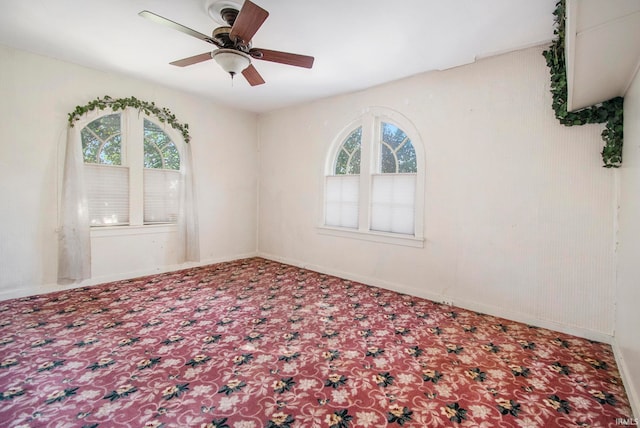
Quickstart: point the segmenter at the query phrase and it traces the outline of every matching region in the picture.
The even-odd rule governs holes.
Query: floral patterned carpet
[[[254,258],[62,292],[0,302],[0,427],[183,427],[200,426],[224,428],[439,426],[484,427],[590,427],[615,426],[617,418],[632,418],[610,346],[333,277],[262,259]]]

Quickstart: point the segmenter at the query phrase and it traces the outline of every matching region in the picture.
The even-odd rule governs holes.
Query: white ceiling
[[[221,103],[249,111],[262,112],[306,101],[359,90],[427,71],[445,69],[472,62],[478,58],[549,42],[553,37],[555,0],[253,0],[257,4],[270,12],[270,16],[253,38],[253,46],[315,56],[315,64],[312,70],[255,60],[254,64],[266,81],[264,85],[252,87],[239,75],[233,83],[213,60],[183,68],[172,66],[169,62],[212,50],[212,45],[138,16],[138,12],[146,9],[208,35],[219,25],[207,13],[208,0],[0,0],[0,44],[90,67],[139,77],[200,95]]]

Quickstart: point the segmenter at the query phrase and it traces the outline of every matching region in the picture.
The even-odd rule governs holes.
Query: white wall
[[[56,289],[58,204],[61,155],[64,145],[68,111],[98,97],[109,95],[115,98],[133,96],[170,109],[180,121],[188,123],[190,128],[200,229],[201,258],[203,262],[229,259],[256,254],[257,148],[257,117],[253,114],[226,108],[201,98],[144,81],[106,73],[0,46],[0,195],[3,202],[0,207],[0,299]],[[174,267],[175,253],[166,248],[172,236],[148,234],[138,237],[125,236],[117,239],[97,239],[93,241],[95,282],[105,278],[122,277]]]
[[[619,364],[625,376],[625,386],[636,416],[640,417],[640,262],[640,111],[640,74],[637,74],[631,86],[625,95],[624,112],[624,138],[623,163],[620,169],[620,194],[618,264],[615,330],[615,341]]]
[[[257,119],[253,114],[232,110],[190,95],[147,82],[98,71],[0,46],[0,194],[5,202],[0,209],[0,298],[55,289],[60,155],[64,142],[68,111],[106,93],[114,97],[133,96],[165,106],[190,125],[199,211],[202,261],[215,261],[255,254],[257,223],[260,254],[435,299],[452,299],[455,304],[605,341],[614,332],[614,215],[615,207],[613,171],[601,168],[601,125],[568,128],[558,124],[550,107],[549,76],[539,47],[508,54],[443,72],[428,73],[360,92],[272,112]],[[426,145],[425,248],[394,246],[322,235],[317,232],[322,208],[322,167],[331,142],[341,129],[372,105],[397,110],[413,122]],[[161,237],[135,247],[104,245],[96,240],[97,253],[113,255],[99,271],[101,278],[167,268],[172,258],[161,251],[150,258],[148,249],[164,245]],[[260,197],[256,207],[258,176]]]
[[[567,128],[554,119],[549,89],[549,74],[539,47],[503,55],[451,70],[423,74],[368,90],[265,114],[260,117],[259,248],[261,255],[434,299],[450,298],[457,305],[609,342],[614,329],[614,237],[615,189],[612,171],[601,167],[601,124]],[[322,210],[322,169],[330,144],[342,128],[371,106],[381,106],[396,110],[412,121],[423,139],[426,151],[425,230],[425,248],[412,248],[323,235],[317,232]]]
[[[137,97],[169,108],[191,128],[203,263],[254,255],[258,244],[261,255],[435,299],[451,299],[458,305],[605,341],[614,333],[626,385],[637,415],[640,372],[640,340],[636,330],[640,322],[637,256],[640,252],[640,135],[640,80],[637,76],[625,100],[625,159],[620,174],[620,203],[617,296],[614,291],[615,172],[601,167],[601,126],[561,127],[550,109],[549,78],[540,47],[499,56],[445,72],[428,73],[361,92],[268,113],[260,117],[220,106],[200,98],[143,81],[98,71],[0,46],[0,295],[0,299],[56,289],[58,203],[61,151],[64,145],[67,112],[99,96]],[[413,121],[426,145],[425,248],[413,248],[320,235],[316,228],[321,223],[323,166],[330,143],[341,129],[372,105],[395,109]],[[101,238],[94,240],[94,253],[103,260],[93,267],[99,280],[174,267],[169,237],[149,234],[144,240],[125,235],[118,246]],[[258,177],[260,197],[256,208]]]

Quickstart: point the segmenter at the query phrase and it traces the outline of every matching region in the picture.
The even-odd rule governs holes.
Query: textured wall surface
[[[604,340],[612,335],[614,315],[614,237],[615,187],[614,172],[601,167],[601,124],[569,128],[559,124],[553,114],[549,89],[549,75],[539,47],[485,59],[472,64],[441,72],[431,72],[356,93],[269,113],[260,117],[259,251],[264,255],[430,298],[452,300],[457,305]],[[426,169],[424,226],[426,239],[424,248],[412,248],[320,234],[317,228],[322,222],[323,166],[331,144],[344,127],[373,105],[398,111],[414,124],[426,148]]]
[[[223,107],[193,95],[179,92],[152,83],[94,70],[0,46],[0,195],[3,201],[0,211],[0,298],[46,291],[54,289],[57,276],[57,246],[58,200],[68,112],[90,100],[107,95],[116,98],[133,96],[170,109],[180,121],[189,123],[192,140],[196,192],[199,207],[201,255],[202,261],[234,258],[256,252],[257,148],[256,115]],[[100,238],[92,243],[94,248],[93,271],[100,277],[121,277],[159,270],[175,264],[171,250],[161,250],[160,246],[171,243],[171,236],[145,233],[135,238],[130,235],[110,239]]]
[[[620,172],[620,199],[618,261],[615,338],[621,368],[626,376],[626,388],[636,416],[640,418],[640,333],[638,329],[640,325],[640,264],[638,263],[640,254],[640,89],[640,74],[638,74],[625,95],[624,114],[624,139],[623,162]]]

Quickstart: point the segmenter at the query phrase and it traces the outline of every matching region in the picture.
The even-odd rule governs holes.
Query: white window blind
[[[415,206],[416,174],[377,174],[372,176],[371,215],[371,230],[414,235],[415,231]]]
[[[84,169],[87,188],[87,193],[90,221],[91,226],[129,225],[129,171],[128,167],[99,165],[95,164],[85,164]]]
[[[157,169],[144,168],[144,224],[159,223],[176,223],[178,218],[180,171]]]
[[[325,225],[330,226],[353,228],[358,228],[358,218],[359,212],[358,208],[360,175],[339,175],[337,176],[326,176],[325,215]]]

